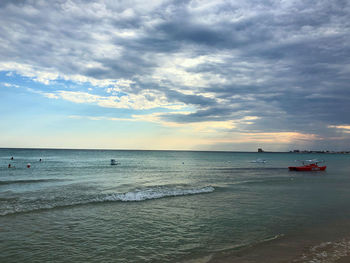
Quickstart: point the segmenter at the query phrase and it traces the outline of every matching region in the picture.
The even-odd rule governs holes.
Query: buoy
[[[31,164],[29,162],[27,165],[27,168],[30,168],[31,166]]]

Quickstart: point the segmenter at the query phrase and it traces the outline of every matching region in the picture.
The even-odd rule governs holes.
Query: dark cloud
[[[167,38],[177,42],[188,41],[197,44],[202,44],[210,46],[216,46],[222,43],[227,41],[227,37],[223,34],[224,32],[209,28],[204,25],[200,25],[190,24],[183,26],[185,22],[186,25],[186,21],[175,21],[176,22],[167,22],[160,25],[156,30],[159,30],[165,34]]]
[[[165,94],[166,94],[170,101],[180,101],[190,105],[197,105],[201,107],[208,107],[215,106],[216,104],[214,99],[209,98],[199,95],[187,95],[177,91],[173,90],[165,90]]]
[[[233,109],[229,108],[223,108],[211,107],[211,108],[199,110],[197,112],[189,114],[162,114],[160,117],[167,121],[182,123],[200,122],[207,121],[223,121],[231,119],[233,117],[238,117],[238,115],[234,113]]]

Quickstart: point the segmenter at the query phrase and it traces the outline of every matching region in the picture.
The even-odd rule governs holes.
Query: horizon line
[[[293,151],[295,150],[283,151],[267,151],[263,150],[263,152],[253,151],[241,151],[209,150],[185,150],[163,149],[113,149],[107,148],[109,149],[101,148],[64,148],[44,147],[0,147],[0,150],[8,149],[21,150],[68,150],[101,151],[162,151],[185,152],[212,152],[235,153],[299,153],[297,154],[304,153],[335,153],[350,152],[349,150],[336,151],[328,150],[301,150],[298,152]]]

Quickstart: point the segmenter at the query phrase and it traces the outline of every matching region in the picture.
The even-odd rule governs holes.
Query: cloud
[[[330,128],[334,128],[342,132],[343,133],[345,133],[350,134],[350,125],[331,125],[327,126]]]
[[[130,118],[118,118],[114,117],[96,116],[83,116],[75,115],[71,115],[67,117],[70,119],[86,119],[96,121],[102,121],[100,120],[107,121],[126,121],[124,122],[136,121],[136,119]]]
[[[150,114],[135,114],[128,118],[121,118],[98,116],[84,116],[74,115],[67,117],[71,119],[87,119],[92,121],[131,122],[144,122],[151,123],[171,128],[171,132],[174,140],[172,143],[174,149],[174,141],[178,142],[176,149],[190,149],[188,146],[194,147],[200,145],[219,145],[223,144],[232,145],[246,144],[244,145],[254,144],[253,149],[250,145],[250,148],[255,150],[256,144],[283,145],[285,146],[291,143],[302,144],[309,143],[313,141],[321,141],[325,138],[320,137],[316,134],[310,134],[295,132],[241,132],[237,131],[231,132],[241,123],[248,123],[256,121],[259,118],[255,116],[247,116],[235,122],[231,121],[208,121],[188,123],[182,123],[167,121],[163,120],[159,113],[154,113]],[[168,146],[165,142],[165,138],[170,139],[169,135],[165,137],[161,136],[156,144],[157,146],[161,142]]]
[[[89,104],[95,104],[102,107],[108,108],[129,109],[133,109],[140,110],[149,109],[161,107],[169,109],[180,109],[185,106],[182,104],[171,103],[167,101],[165,96],[159,92],[155,93],[149,90],[145,90],[138,94],[137,95],[133,94],[118,96],[114,95],[110,96],[104,96],[92,94],[86,92],[76,91],[68,91],[60,90],[54,93],[40,92],[39,93],[48,98],[53,99],[61,99],[75,103],[82,104],[84,103]]]
[[[350,21],[350,4],[346,1],[264,1],[178,1],[172,0],[146,1],[26,1],[2,1],[0,11],[0,71],[7,71],[7,77],[13,77],[13,72],[51,87],[40,91],[46,98],[67,100],[71,102],[92,104],[107,108],[136,109],[140,110],[166,108],[169,112],[158,112],[157,118],[164,122],[182,125],[215,125],[219,123],[234,123],[224,126],[233,132],[240,131],[247,134],[284,133],[286,138],[298,140],[303,137],[291,134],[313,134],[307,138],[316,141],[320,138],[343,136],[331,130],[350,124],[350,73]],[[69,87],[52,90],[51,84],[56,81],[89,84],[91,90],[75,90]],[[173,109],[183,109],[182,113],[174,113]],[[257,116],[252,120],[248,120],[250,116]],[[185,115],[186,108],[192,108]]]

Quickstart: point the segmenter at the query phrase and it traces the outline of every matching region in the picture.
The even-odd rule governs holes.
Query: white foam
[[[152,199],[157,199],[165,197],[171,197],[196,194],[207,193],[213,192],[215,189],[210,186],[200,188],[185,189],[167,188],[152,188],[140,190],[133,191],[125,193],[117,194],[110,194],[98,199],[97,201],[142,201]]]
[[[170,197],[190,195],[213,192],[215,189],[211,186],[208,186],[200,188],[190,188],[184,189],[176,188],[156,187],[139,190],[132,191],[124,193],[118,193],[108,194],[96,196],[88,196],[76,199],[71,200],[68,198],[59,199],[53,198],[49,198],[37,200],[32,200],[24,202],[19,203],[9,204],[3,208],[0,212],[0,216],[17,213],[23,212],[27,212],[44,209],[51,209],[59,207],[63,207],[93,203],[110,202],[116,201],[129,202],[141,201],[153,199],[157,199],[165,197]]]

